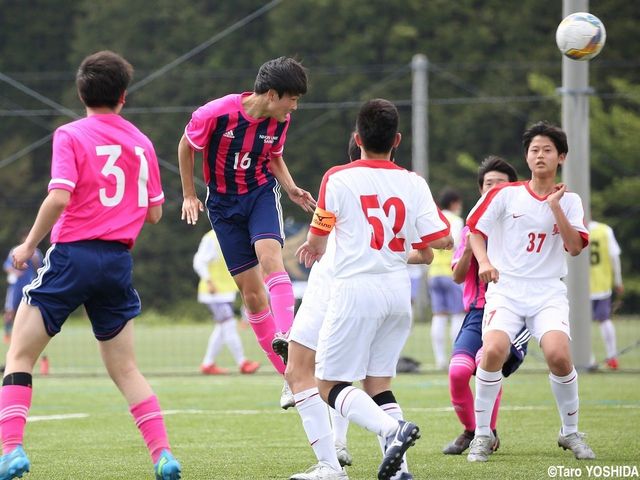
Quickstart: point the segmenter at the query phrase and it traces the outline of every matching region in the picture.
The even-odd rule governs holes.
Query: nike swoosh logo
[[[572,416],[576,414],[578,411],[579,410],[577,410],[573,412],[569,412],[568,415],[568,416]]]
[[[525,215],[526,214],[520,214],[518,215],[514,214],[512,215],[514,219],[519,218]]]

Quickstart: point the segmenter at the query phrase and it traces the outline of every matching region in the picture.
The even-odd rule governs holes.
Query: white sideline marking
[[[218,415],[222,414],[235,415],[252,415],[263,414],[269,410],[210,410],[188,409],[182,410],[178,409],[176,410],[163,410],[163,415],[190,414],[203,414]]]
[[[85,418],[89,417],[89,414],[83,413],[76,413],[72,414],[65,414],[49,415],[29,416],[27,420],[29,422],[45,421],[54,420],[63,420],[81,418]]]

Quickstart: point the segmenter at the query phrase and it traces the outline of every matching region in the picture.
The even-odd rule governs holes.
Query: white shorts
[[[322,380],[351,382],[361,380],[368,376],[379,377],[395,377],[397,361],[411,330],[411,297],[410,281],[407,269],[392,273],[373,275],[360,275],[355,278],[334,280],[327,312],[320,331],[316,355],[316,377]]]
[[[554,330],[563,332],[571,339],[569,319],[569,306],[566,284],[561,279],[535,279],[523,280],[501,276],[498,283],[489,285],[487,292],[482,327],[483,336],[487,331],[496,330],[505,331],[512,342],[525,324],[531,333],[539,341],[546,332]]]
[[[329,303],[330,289],[331,284],[329,281],[325,284],[310,281],[305,291],[302,302],[297,310],[293,324],[289,334],[288,339],[315,351],[317,347],[320,329],[322,325]]]

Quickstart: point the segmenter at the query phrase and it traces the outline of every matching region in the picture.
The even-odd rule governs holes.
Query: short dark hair
[[[522,139],[522,143],[525,155],[526,156],[529,147],[534,137],[539,136],[545,136],[551,139],[555,146],[559,154],[568,154],[568,144],[566,134],[561,128],[546,121],[540,121],[529,127],[524,133]]]
[[[362,141],[362,145],[367,152],[385,154],[391,151],[398,131],[399,118],[398,111],[394,104],[387,100],[383,99],[372,99],[364,104],[361,108],[357,118],[356,129]]]
[[[348,154],[350,161],[354,161],[360,159],[362,155],[361,154],[360,146],[358,146],[355,140],[354,134],[352,133],[349,140],[348,149]]]
[[[460,193],[456,190],[449,187],[445,187],[440,193],[438,203],[439,208],[449,210],[453,203],[458,202],[462,200]]]
[[[494,155],[490,155],[483,160],[478,169],[478,184],[481,190],[482,188],[485,175],[491,171],[495,171],[506,174],[508,176],[509,182],[516,182],[518,178],[516,169],[509,163],[501,157]]]
[[[307,93],[307,75],[303,66],[296,60],[289,57],[281,56],[281,57],[267,61],[260,68],[256,77],[254,88],[255,93],[262,94],[268,92],[271,88],[277,92],[280,98],[286,93],[292,96],[301,95]]]
[[[111,51],[105,50],[93,54],[86,57],[79,66],[76,76],[76,84],[79,95],[83,103],[88,107],[105,107],[114,108],[127,88],[133,76],[133,67],[121,56]]]

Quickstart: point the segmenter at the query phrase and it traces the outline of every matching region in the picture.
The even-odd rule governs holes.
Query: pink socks
[[[286,368],[281,358],[273,350],[271,345],[276,329],[273,316],[268,308],[267,310],[257,313],[253,313],[247,312],[247,317],[259,343],[267,357],[278,373],[283,374]]]
[[[452,357],[449,368],[449,384],[451,400],[452,404],[457,415],[465,430],[471,431],[475,431],[476,425],[474,407],[474,400],[470,385],[470,380],[472,375],[476,368],[476,364],[473,358],[465,354],[457,354]],[[502,393],[502,389],[500,389],[493,408],[490,423],[491,430],[495,430],[497,422],[499,407]]]
[[[22,445],[25,424],[27,419],[27,415],[31,405],[32,393],[32,388],[27,386],[17,385],[4,385],[0,392],[0,426],[3,450],[3,454],[11,453],[18,445]]]
[[[269,292],[271,307],[275,323],[276,332],[288,333],[292,325],[294,318],[294,312],[295,300],[293,292],[292,285],[289,275],[285,271],[272,273],[265,278],[265,284]]]
[[[170,452],[170,448],[162,414],[159,403],[156,396],[152,396],[135,405],[130,406],[130,411],[135,421],[136,426],[140,431],[151,455],[154,465],[164,449]]]

